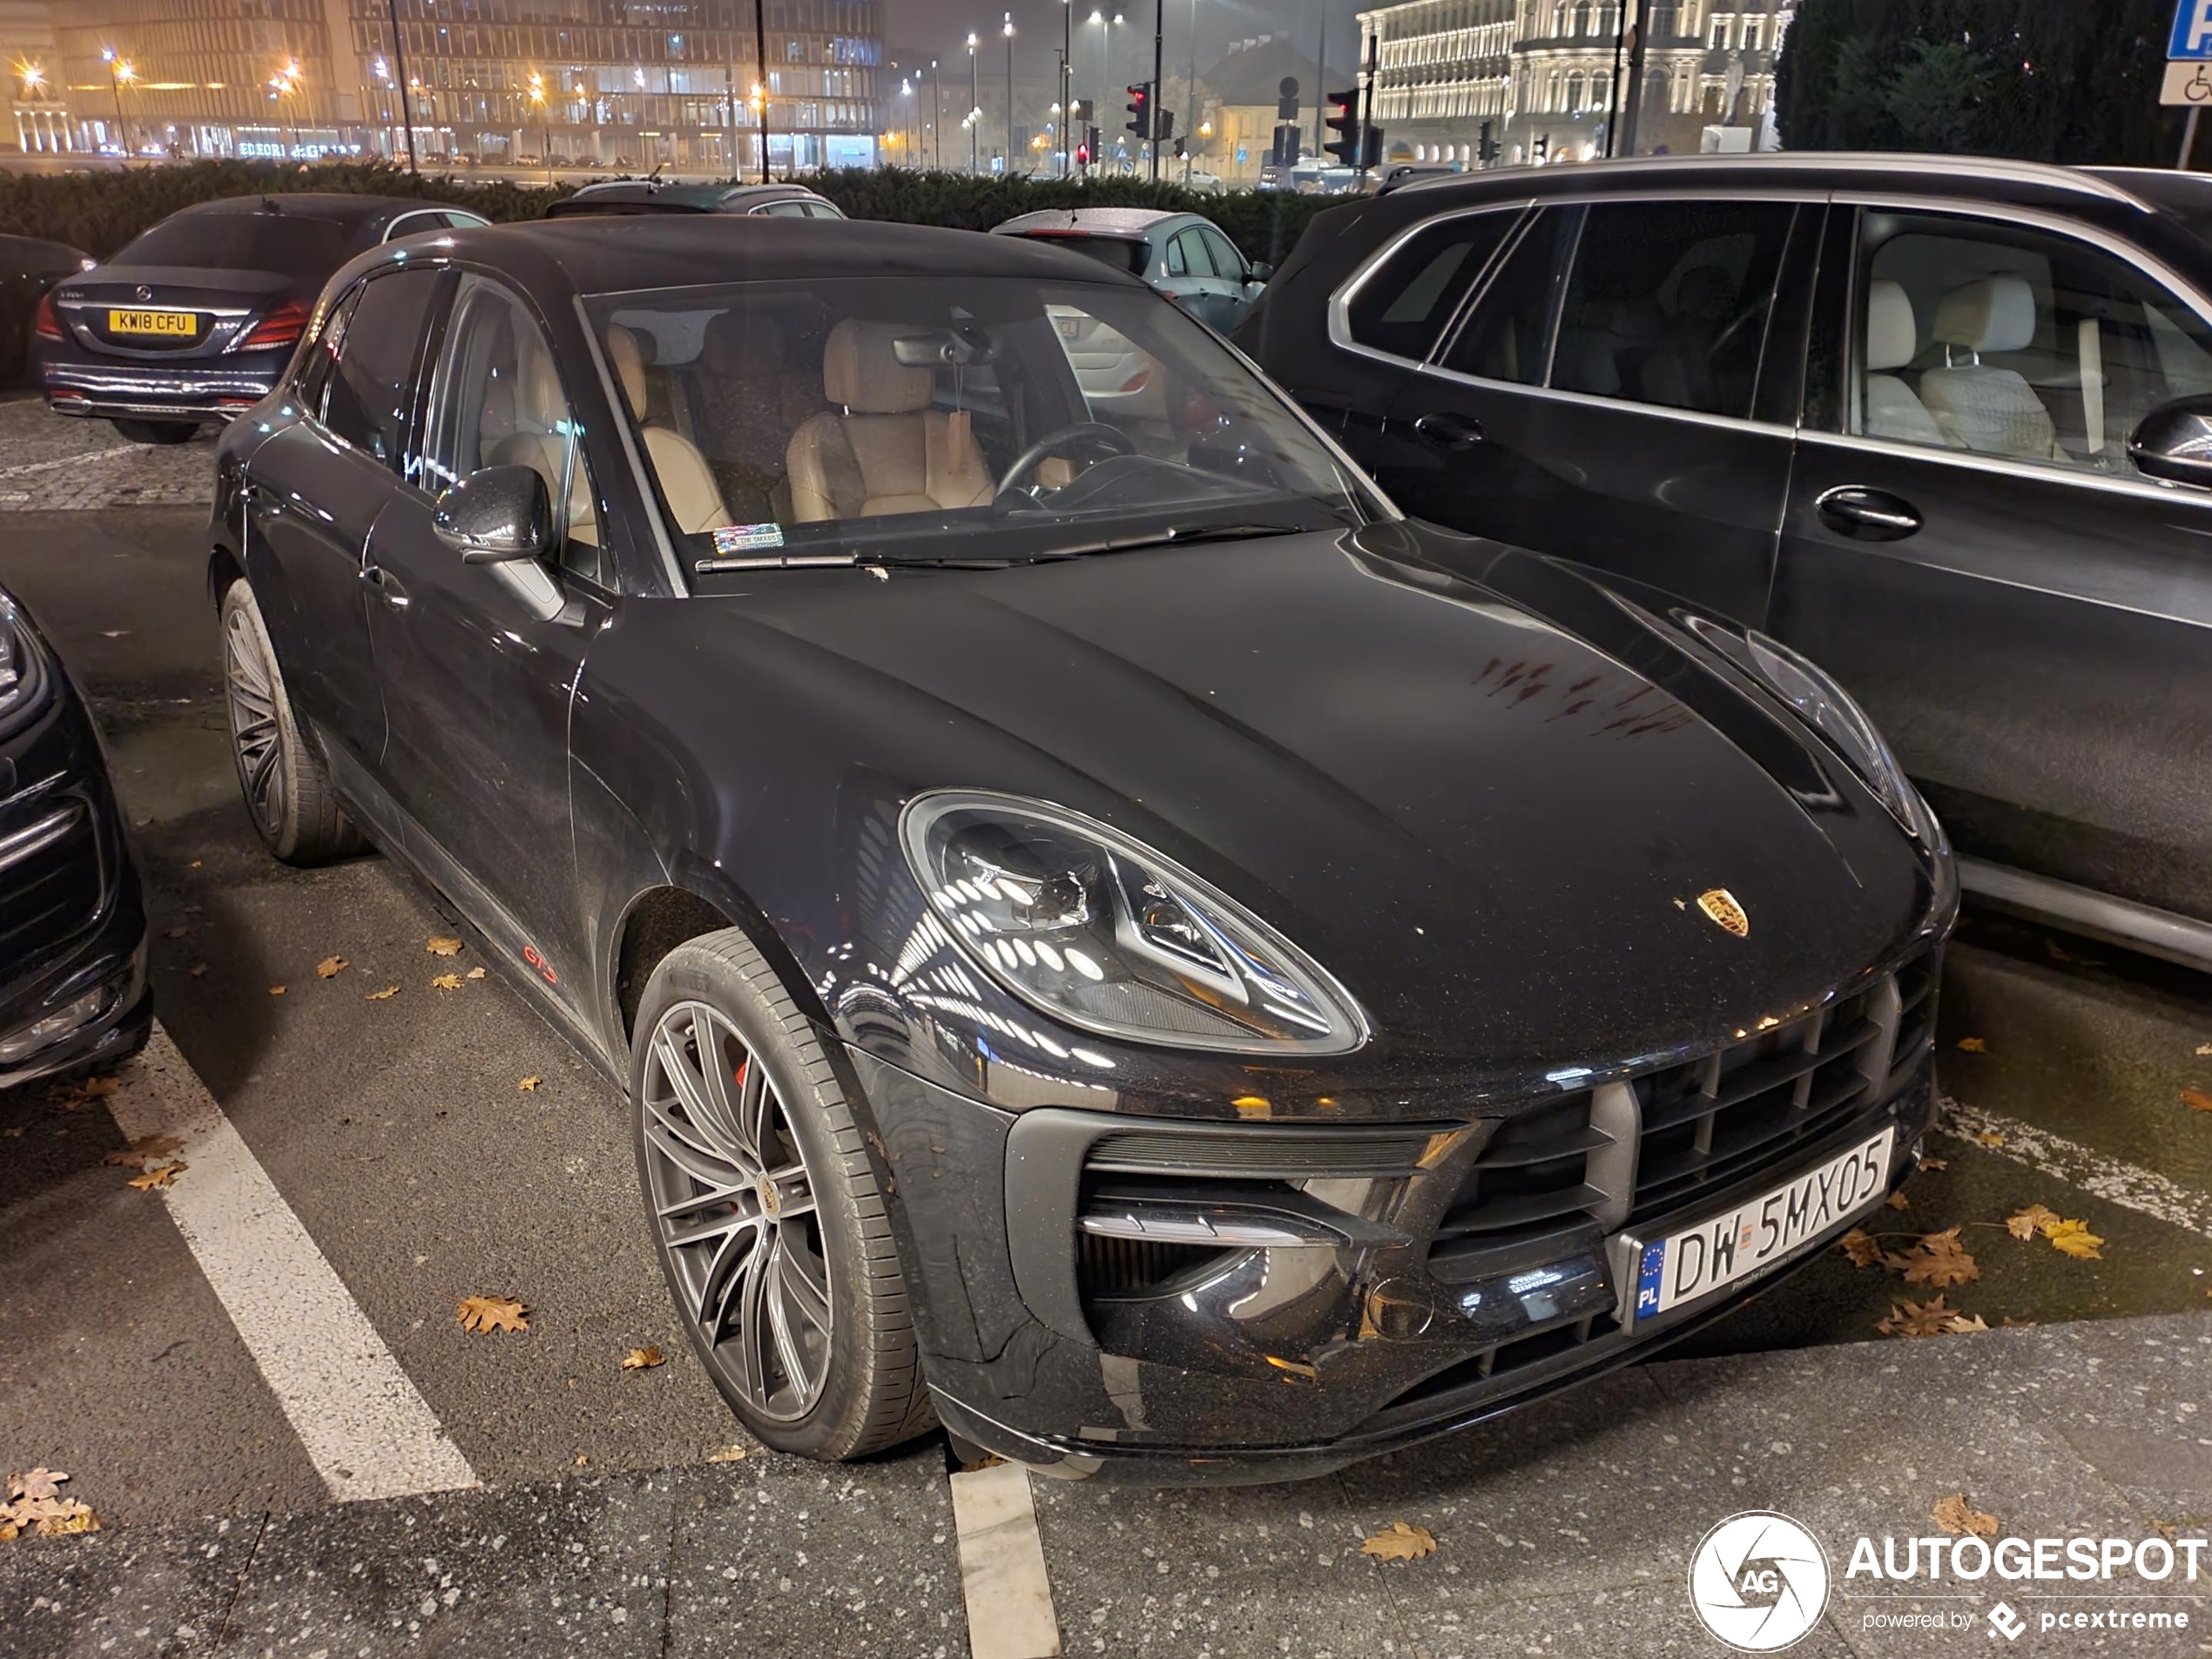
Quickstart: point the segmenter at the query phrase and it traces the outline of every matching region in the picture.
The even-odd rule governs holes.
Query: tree
[[[1985,55],[1959,41],[1908,42],[1906,61],[1886,78],[1881,102],[1905,149],[1944,153],[1970,152],[1985,122],[1985,104],[1995,76]]]

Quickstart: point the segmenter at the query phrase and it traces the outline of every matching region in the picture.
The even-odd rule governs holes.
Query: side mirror
[[[2197,395],[2175,399],[2155,408],[2143,419],[2128,442],[2128,455],[2140,471],[2147,476],[2201,487],[2212,487],[2212,396]]]
[[[1267,262],[1258,262],[1250,267],[1248,280],[1254,284],[1264,283],[1272,279],[1276,271],[1275,266]]]
[[[441,541],[461,554],[465,564],[489,564],[539,559],[551,549],[553,509],[543,476],[528,465],[512,464],[487,468],[461,479],[440,494],[434,507],[433,528]]]

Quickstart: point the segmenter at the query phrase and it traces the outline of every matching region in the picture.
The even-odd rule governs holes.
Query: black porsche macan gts
[[[924,227],[725,219],[573,220],[456,233],[355,259],[326,289],[279,389],[222,439],[212,560],[239,771],[254,823],[278,857],[314,861],[371,841],[421,872],[631,1101],[647,1224],[701,1359],[751,1430],[780,1449],[840,1459],[897,1442],[936,1418],[964,1440],[1059,1474],[1167,1481],[1305,1475],[1447,1431],[1650,1351],[1833,1238],[1903,1179],[1929,1121],[1937,958],[1957,905],[1949,849],[1878,734],[1823,671],[1772,641],[1510,548],[1414,524],[1215,336],[1136,280],[1050,247]],[[1102,327],[1147,354],[1164,392],[1143,415],[1089,406],[1069,354]]]

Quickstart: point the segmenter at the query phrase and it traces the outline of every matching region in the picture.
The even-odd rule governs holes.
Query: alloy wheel
[[[275,674],[261,644],[250,610],[243,606],[232,607],[224,628],[226,700],[236,759],[246,802],[263,833],[273,841],[282,827],[289,786],[277,712]]]
[[[727,1018],[704,1002],[676,1003],[662,1015],[649,1035],[639,1105],[644,1116],[647,1197],[661,1247],[672,1264],[684,1314],[739,1399],[765,1420],[786,1423],[806,1416],[820,1398],[830,1370],[834,1321],[831,1282],[813,1179],[780,1092]]]

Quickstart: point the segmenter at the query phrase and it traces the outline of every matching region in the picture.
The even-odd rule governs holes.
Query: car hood
[[[996,571],[766,576],[738,602],[686,601],[700,648],[840,705],[845,731],[819,735],[906,795],[934,787],[997,789],[1045,797],[1116,824],[1234,894],[1302,946],[1345,983],[1396,1052],[1483,1055],[1494,1064],[1630,1059],[1792,1011],[1897,954],[1924,924],[1931,892],[1925,858],[1887,813],[1798,724],[1683,631],[1554,562],[1485,543],[1383,525],[1355,536],[1321,534],[1125,553]],[[1740,938],[1708,917],[1698,899],[1724,889],[1750,920]]]

